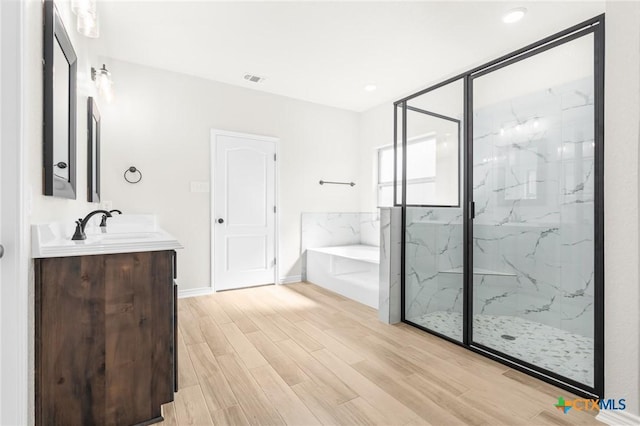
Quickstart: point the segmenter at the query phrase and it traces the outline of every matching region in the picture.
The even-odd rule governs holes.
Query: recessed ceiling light
[[[515,8],[508,11],[504,14],[502,19],[504,23],[513,23],[517,22],[523,18],[527,12],[527,9],[523,7],[517,7],[519,8]]]
[[[377,88],[378,87],[374,84],[368,84],[364,86],[364,90],[371,92],[371,91],[375,91]]]

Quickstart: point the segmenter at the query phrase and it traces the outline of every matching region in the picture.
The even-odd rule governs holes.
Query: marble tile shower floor
[[[593,386],[593,361],[594,339],[572,333],[540,323],[512,316],[483,315],[474,315],[473,341],[477,343],[562,375],[578,382]],[[412,318],[407,318],[409,321],[450,337],[461,340],[462,331],[462,314],[454,312],[439,311]]]

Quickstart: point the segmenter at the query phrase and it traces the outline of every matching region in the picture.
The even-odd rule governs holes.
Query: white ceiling
[[[101,1],[98,6],[101,29],[98,53],[105,56],[349,110],[362,111],[398,98],[599,14],[604,11],[604,2],[489,2],[467,1],[431,2],[279,2]],[[521,22],[509,25],[502,22],[501,17],[505,10],[524,5],[529,11]],[[242,77],[247,73],[265,76],[267,81],[258,84],[247,82]],[[364,85],[376,83],[377,91],[365,92]]]

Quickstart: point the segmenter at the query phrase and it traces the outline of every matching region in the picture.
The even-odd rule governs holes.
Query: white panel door
[[[214,132],[213,137],[215,151],[213,177],[213,195],[212,224],[214,236],[213,259],[213,275],[215,291],[275,283],[275,139]]]

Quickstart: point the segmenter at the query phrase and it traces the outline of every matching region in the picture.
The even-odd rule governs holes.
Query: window
[[[424,136],[408,142],[407,147],[407,196],[408,204],[436,204],[436,138],[432,136]],[[394,158],[393,145],[378,149],[378,207],[393,206],[393,177],[394,169],[393,164]],[[402,175],[402,151],[401,146],[398,151],[398,181]],[[398,192],[402,189],[399,181]],[[398,196],[399,202],[402,197]]]

